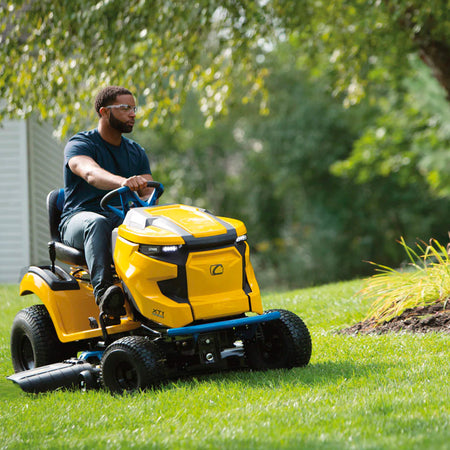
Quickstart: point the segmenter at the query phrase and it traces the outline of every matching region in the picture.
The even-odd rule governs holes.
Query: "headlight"
[[[237,237],[235,242],[237,243],[247,240],[247,235],[245,234],[242,235]]]
[[[181,245],[168,245],[164,246],[148,245],[139,245],[139,252],[147,256],[154,256],[159,255],[176,252],[180,247],[181,249]]]

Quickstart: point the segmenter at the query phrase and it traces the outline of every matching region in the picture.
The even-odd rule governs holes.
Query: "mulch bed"
[[[348,328],[339,331],[339,333],[348,335],[365,334],[383,334],[391,332],[407,332],[416,333],[439,332],[450,333],[450,301],[445,305],[441,302],[426,306],[406,310],[399,316],[387,322],[378,325],[372,320],[362,321]]]

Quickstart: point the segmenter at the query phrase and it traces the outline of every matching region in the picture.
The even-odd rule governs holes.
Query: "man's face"
[[[127,105],[133,107],[127,111],[126,108],[109,108],[109,125],[113,128],[123,133],[128,133],[132,131],[135,121],[135,117],[136,115],[134,109],[135,105],[135,101],[133,95],[118,95],[113,105]]]

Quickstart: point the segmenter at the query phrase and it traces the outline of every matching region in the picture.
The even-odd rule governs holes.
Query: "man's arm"
[[[71,158],[68,163],[70,170],[76,175],[82,178],[88,183],[97,188],[103,190],[112,190],[123,186],[127,186],[133,191],[138,191],[138,194],[142,197],[147,197],[152,193],[152,188],[147,188],[146,183],[149,181],[154,180],[150,174],[142,174],[133,176],[129,178],[125,178],[121,176],[113,174],[100,167],[91,157],[83,155],[78,155]]]

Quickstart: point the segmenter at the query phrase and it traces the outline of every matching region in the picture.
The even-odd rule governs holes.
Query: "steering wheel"
[[[147,202],[140,199],[136,192],[130,190],[128,186],[123,186],[107,193],[100,201],[100,205],[103,210],[109,210],[113,212],[121,218],[124,219],[131,207],[147,207],[155,205],[156,201],[164,193],[164,187],[161,182],[153,181],[147,181],[147,187],[153,187],[154,189]],[[111,205],[110,201],[115,198],[120,197],[121,209]]]

